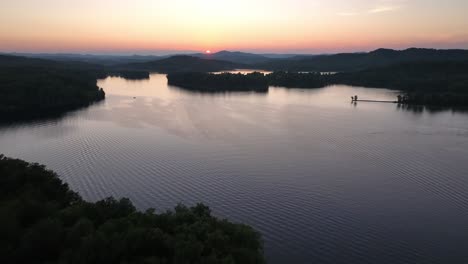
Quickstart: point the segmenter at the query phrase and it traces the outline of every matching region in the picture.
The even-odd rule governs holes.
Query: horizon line
[[[172,50],[136,51],[124,51],[120,52],[106,51],[33,51],[0,51],[0,54],[7,55],[57,55],[96,56],[156,56],[160,57],[169,56],[185,55],[204,54],[211,55],[223,52],[229,52],[234,53],[238,52],[259,55],[324,55],[350,53],[367,53],[379,50],[388,50],[401,51],[413,49],[443,50],[468,50],[465,48],[439,48],[419,47],[415,47],[399,48],[401,49],[383,47],[374,49],[364,50],[348,51],[326,52],[309,52],[293,51],[275,52],[260,52],[241,50],[234,50],[224,49],[208,53],[208,54],[202,51],[188,50]]]

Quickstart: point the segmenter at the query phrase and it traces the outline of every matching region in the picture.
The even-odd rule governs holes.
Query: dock
[[[358,99],[360,100],[352,100],[352,102],[370,102],[385,103],[398,103],[398,101],[393,101],[377,100],[364,100]]]

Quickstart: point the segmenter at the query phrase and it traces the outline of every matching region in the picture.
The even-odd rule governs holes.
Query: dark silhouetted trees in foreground
[[[231,223],[211,216],[209,208],[201,204],[192,207],[178,206],[172,211],[156,214],[151,209],[144,212],[138,212],[128,199],[117,200],[110,198],[93,203],[84,201],[78,194],[70,190],[57,176],[54,172],[47,170],[43,166],[0,156],[0,263],[187,263],[264,263],[262,244],[260,235],[249,226]]]

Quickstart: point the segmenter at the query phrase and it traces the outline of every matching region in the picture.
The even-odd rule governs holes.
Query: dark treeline
[[[121,70],[94,64],[76,61],[61,62],[34,58],[0,55],[0,121],[14,121],[42,117],[57,116],[71,110],[90,105],[105,98],[105,92],[96,85],[98,79],[108,76],[118,76],[129,79],[140,79],[149,78],[149,71]]]
[[[279,86],[291,88],[320,88],[325,86],[329,83],[329,79],[328,75],[323,74],[314,72],[308,73],[288,72],[282,71],[278,71],[265,75],[265,76],[268,81],[269,85],[275,86]]]
[[[46,170],[43,166],[0,156],[0,263],[161,263],[264,263],[263,250],[260,234],[248,226],[218,219],[212,216],[209,208],[201,204],[191,207],[179,205],[173,210],[156,214],[152,208],[144,212],[137,211],[128,198],[117,200],[109,198],[93,203],[84,201],[78,194],[70,190],[52,171]]]
[[[268,89],[268,81],[265,77],[264,74],[256,72],[248,74],[242,74],[224,73],[218,74],[190,72],[192,73],[172,73],[167,75],[168,82],[169,84],[192,90],[204,92],[215,92],[238,91],[245,91],[266,92]]]
[[[424,61],[420,62],[409,62],[383,67],[378,67],[360,71],[341,73],[327,76],[330,78],[329,83],[393,89],[400,90],[404,93],[404,97],[400,101],[405,104],[415,104],[441,106],[468,107],[468,61],[437,61],[433,62]]]
[[[180,73],[167,75],[170,84],[193,90],[212,92],[237,91],[255,91],[259,88],[263,91],[267,91],[267,86],[280,86],[290,88],[320,88],[329,85],[340,84],[400,90],[404,93],[404,99],[400,100],[402,104],[414,104],[446,106],[468,106],[468,61],[423,61],[419,62],[406,62],[388,66],[370,68],[365,70],[345,72],[333,74],[291,72],[279,71],[268,74],[256,73],[246,75],[225,73],[221,74],[199,73]]]
[[[436,94],[449,96],[451,94],[468,94],[468,61],[466,62],[424,62],[404,63],[396,65],[368,69],[360,71],[336,73],[337,74],[285,72],[280,71],[265,75],[268,80],[269,85],[276,86],[281,86],[289,88],[320,88],[329,85],[334,85],[339,84],[400,90],[407,94],[407,102],[412,102],[413,95],[422,94],[432,95]]]
[[[324,55],[320,55],[309,57],[296,57],[284,59],[277,59],[253,65],[255,68],[276,71],[315,72],[336,72],[364,70],[370,68],[386,66],[398,64],[406,62],[427,61],[468,61],[468,50],[445,50],[427,49],[412,48],[404,50],[380,49],[371,52],[355,53],[347,53]]]
[[[24,117],[26,118],[45,115],[69,110],[88,105],[94,102],[104,99],[105,95],[104,91],[96,86],[96,79],[105,76],[104,72],[94,70],[80,69],[71,69],[56,67],[28,66],[0,66],[0,120],[15,119]]]
[[[157,60],[135,63],[108,66],[75,61],[62,62],[13,56],[0,56],[0,119],[14,118],[51,112],[60,112],[89,104],[103,98],[105,93],[96,86],[96,79],[108,76],[118,76],[130,79],[148,79],[150,71],[169,73],[169,83],[188,89],[209,92],[240,91],[253,91],[266,92],[268,85],[296,88],[317,88],[335,84],[342,84],[402,90],[408,98],[404,103],[413,104],[418,103],[444,105],[466,105],[465,95],[468,84],[468,51],[457,50],[410,49],[402,51],[381,49],[368,53],[355,53],[281,59],[273,59],[278,67],[257,66],[264,69],[286,69],[266,75],[238,76],[226,74],[216,76],[206,73],[241,68],[247,65],[233,62],[187,56],[174,56]],[[227,58],[238,61],[247,56],[253,59],[261,59],[251,54],[221,52],[218,57],[222,55]],[[341,70],[339,73],[325,75],[313,72]],[[192,72],[205,72],[198,74]]]
[[[402,63],[390,66],[370,68],[362,71],[346,72],[336,74],[331,76],[331,80],[335,83],[340,83],[370,87],[378,87],[402,90],[406,91],[429,92],[443,92],[468,93],[468,60],[459,62],[455,61],[433,62],[426,61]]]
[[[430,93],[424,92],[409,92],[398,98],[400,104],[419,105],[437,106],[444,107],[464,107],[464,108],[468,107],[468,93],[440,93],[428,92]]]
[[[269,86],[280,86],[292,88],[318,88],[326,86],[329,80],[326,75],[318,73],[277,72],[266,74],[255,72],[247,74],[221,73],[222,74],[206,73],[187,72],[183,73],[171,73],[166,76],[169,84],[192,90],[210,92],[243,91],[267,92]]]
[[[127,70],[112,70],[110,69],[107,71],[107,75],[113,77],[119,77],[127,79],[134,80],[149,79],[150,77],[150,73],[147,71]]]

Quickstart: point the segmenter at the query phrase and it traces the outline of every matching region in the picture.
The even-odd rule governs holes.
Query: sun
[[[207,54],[211,54],[211,51],[210,50],[206,50],[205,53]]]

